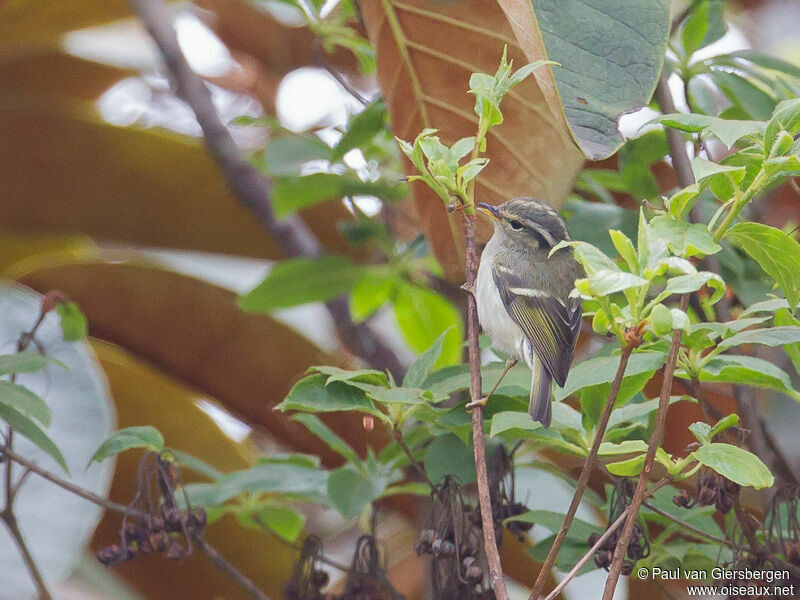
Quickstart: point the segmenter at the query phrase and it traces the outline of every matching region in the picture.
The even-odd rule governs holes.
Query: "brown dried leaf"
[[[477,123],[468,84],[472,72],[495,73],[505,44],[516,67],[546,57],[531,5],[527,0],[464,0],[445,3],[433,0],[366,0],[361,6],[367,30],[378,56],[378,79],[392,118],[395,136],[411,141],[425,127],[435,127],[444,143],[450,144],[462,137],[474,135]],[[573,141],[558,100],[552,75],[548,68],[543,68],[512,91],[503,102],[504,123],[490,132],[488,139],[488,156],[492,161],[476,181],[477,200],[497,204],[515,196],[538,196],[557,207],[561,206],[583,161],[582,154]],[[448,217],[440,200],[420,182],[411,185],[418,220],[435,254],[450,278],[458,279],[464,276],[458,215]],[[490,232],[488,225],[483,225],[478,233],[484,241]]]

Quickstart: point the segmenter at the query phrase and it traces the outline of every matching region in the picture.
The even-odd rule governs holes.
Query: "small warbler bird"
[[[494,234],[483,251],[478,271],[475,293],[479,320],[484,331],[491,337],[493,346],[510,357],[503,375],[519,360],[524,361],[532,371],[529,414],[547,428],[551,420],[551,381],[563,387],[571,364],[580,326],[582,313],[580,298],[569,297],[576,279],[583,276],[583,270],[575,260],[571,248],[563,248],[548,258],[551,249],[561,241],[569,239],[565,223],[553,208],[538,199],[523,197],[510,200],[498,206],[480,203],[476,207],[491,218],[494,226]]]

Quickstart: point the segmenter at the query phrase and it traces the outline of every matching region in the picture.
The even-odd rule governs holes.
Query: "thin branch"
[[[252,596],[258,600],[270,600],[270,598],[263,592],[248,578],[232,565],[212,546],[203,538],[199,535],[193,535],[192,538],[195,544],[209,559],[215,566],[226,574],[233,581],[242,588],[249,592]]]
[[[496,540],[488,477],[483,427],[483,407],[479,404],[475,404],[472,414],[472,424],[474,455],[476,468],[479,501],[485,550],[487,557],[490,580],[497,600],[508,600],[508,596]],[[478,264],[475,240],[476,218],[474,214],[468,214],[464,211],[463,220],[465,236],[466,270],[466,288],[468,292],[467,317],[468,333],[468,347],[470,374],[470,394],[472,403],[477,403],[481,400],[482,388],[479,341],[478,336],[478,320],[476,299],[474,293]]]
[[[529,596],[529,600],[536,600],[541,593],[547,577],[554,565],[558,554],[565,540],[578,508],[592,472],[597,465],[599,449],[612,412],[617,400],[629,359],[635,347],[635,343],[628,342],[622,349],[619,363],[608,398],[599,422],[591,448],[581,471],[573,498],[566,514],[562,525],[540,570],[535,583]]]
[[[761,545],[758,540],[755,529],[752,522],[742,506],[739,498],[736,496],[733,506],[737,520],[742,530],[742,531],[750,546],[750,551],[753,553],[757,553],[761,547]]]
[[[150,515],[143,512],[109,500],[64,479],[40,467],[31,461],[19,455],[5,446],[0,446],[0,453],[7,458],[24,466],[31,472],[74,494],[108,510],[142,518]],[[271,600],[253,582],[234,567],[199,534],[192,534],[192,540],[215,565],[224,572],[236,583],[249,592],[258,600]]]
[[[40,600],[51,600],[51,596],[41,573],[25,542],[19,527],[15,516],[9,511],[4,511],[0,518],[6,525],[22,557],[26,567],[34,582]]]
[[[178,44],[171,17],[162,0],[129,0],[143,25],[158,46],[177,95],[186,102],[193,111],[203,133],[205,145],[224,177],[230,189],[241,204],[251,211],[286,257],[319,257],[325,252],[323,246],[297,214],[278,221],[272,208],[270,197],[271,183],[252,165],[243,156],[229,132],[220,119],[213,104],[210,93],[204,82],[190,67]],[[388,370],[398,378],[404,370],[401,362],[390,348],[384,343],[363,323],[357,325],[352,321],[346,299],[341,297],[326,304],[334,322],[339,338],[348,350],[376,368]]]
[[[432,490],[435,486],[428,476],[426,472],[422,466],[413,455],[411,450],[403,438],[401,432],[395,429],[394,436],[399,445],[408,458],[412,466],[419,476]]]
[[[672,342],[666,362],[654,429],[650,438],[644,462],[630,506],[631,508],[616,546],[610,572],[604,589],[603,600],[611,600],[613,596],[620,574],[623,562],[633,531],[639,511],[647,490],[647,482],[654,463],[657,448],[661,445],[669,404],[669,400],[679,351],[683,332],[680,328],[673,332]],[[685,294],[681,297],[680,308],[685,311],[688,304],[689,295]]]

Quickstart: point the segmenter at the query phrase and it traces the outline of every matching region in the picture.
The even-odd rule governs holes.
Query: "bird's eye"
[[[523,226],[521,222],[517,220],[511,220],[509,223],[512,229],[516,230],[517,231],[522,230]]]

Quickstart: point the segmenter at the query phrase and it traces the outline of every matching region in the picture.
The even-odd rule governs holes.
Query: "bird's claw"
[[[483,397],[479,399],[471,402],[466,405],[466,409],[471,412],[475,408],[479,406],[482,408],[485,408],[487,404],[489,397]]]
[[[460,286],[461,287],[459,288],[463,290],[474,296],[475,294],[475,286],[473,285],[471,286],[466,283],[465,283]]]

